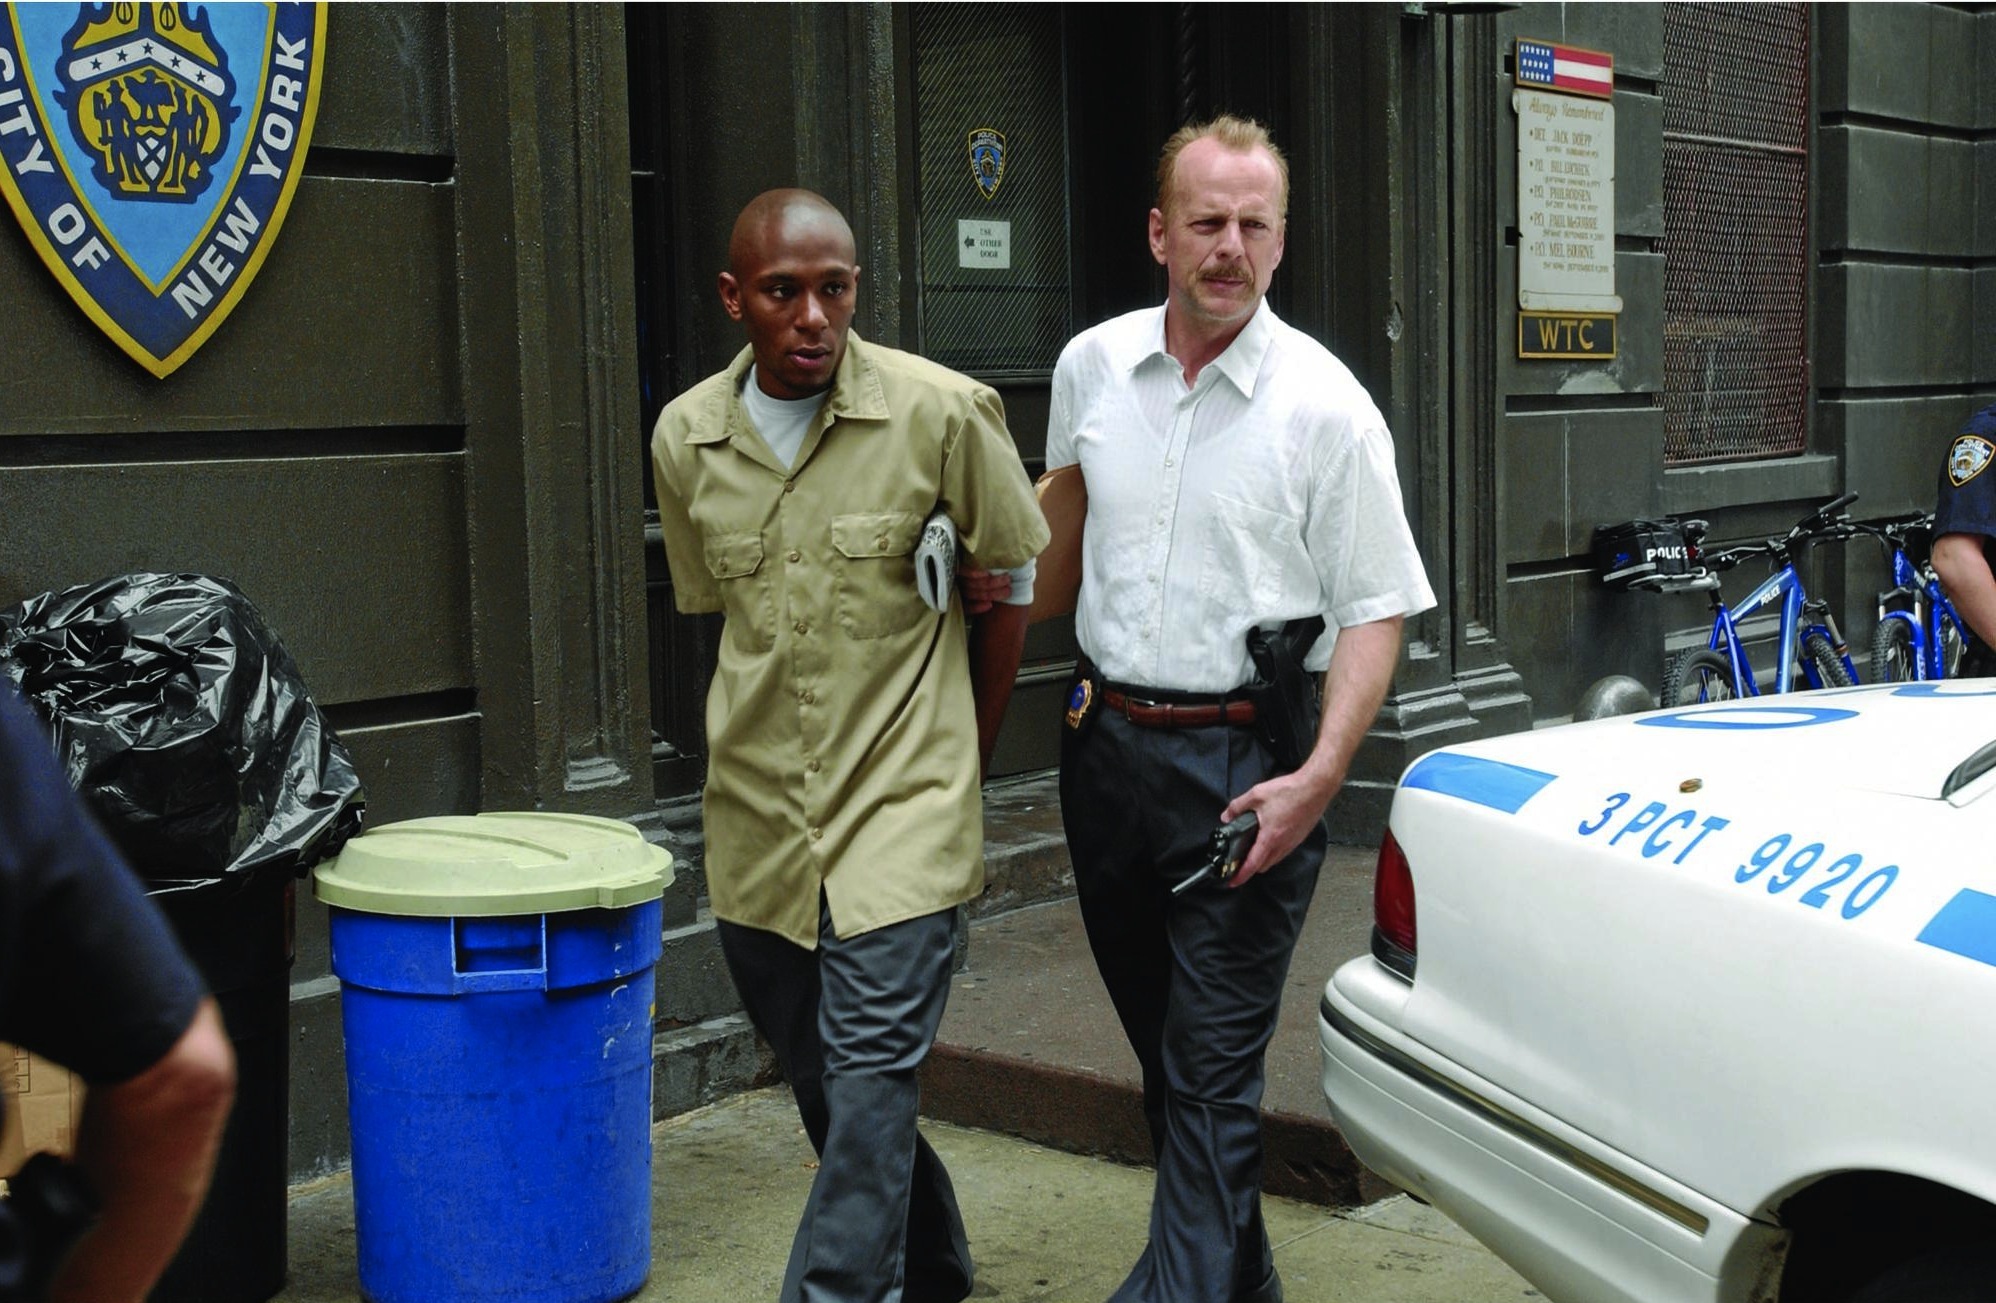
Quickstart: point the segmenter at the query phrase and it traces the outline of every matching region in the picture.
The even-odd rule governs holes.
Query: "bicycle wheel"
[[[1662,707],[1686,706],[1707,702],[1733,699],[1737,697],[1728,660],[1717,651],[1702,648],[1686,651],[1671,662],[1664,677],[1660,701]]]
[[[1871,670],[1875,683],[1908,682],[1917,679],[1912,631],[1904,621],[1897,619],[1886,619],[1879,622],[1875,630],[1871,656]]]
[[[1854,681],[1827,637],[1819,632],[1808,632],[1802,636],[1800,653],[1804,662],[1813,665],[1823,688],[1853,686]]]

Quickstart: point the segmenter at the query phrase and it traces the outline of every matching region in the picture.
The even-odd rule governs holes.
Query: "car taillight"
[[[1415,974],[1417,945],[1414,883],[1407,858],[1389,829],[1383,836],[1376,865],[1374,891],[1374,925],[1372,933],[1372,953],[1383,966],[1411,982]]]

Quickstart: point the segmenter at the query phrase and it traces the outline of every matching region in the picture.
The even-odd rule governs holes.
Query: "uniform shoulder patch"
[[[1981,473],[1989,464],[1996,446],[1983,436],[1963,434],[1957,437],[1950,449],[1947,462],[1950,481],[1956,487],[1961,487]]]

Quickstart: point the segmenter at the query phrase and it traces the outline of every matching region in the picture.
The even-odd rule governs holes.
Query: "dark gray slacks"
[[[1206,862],[1211,832],[1228,800],[1272,774],[1272,762],[1250,730],[1225,726],[1175,730],[1146,729],[1106,711],[1063,734],[1061,780],[1062,813],[1091,949],[1126,1034],[1142,1066],[1144,1099],[1157,1167],[1148,1244],[1110,1303],[1232,1303],[1280,1297],[1261,1213],[1263,1056],[1274,1029],[1293,952],[1318,878],[1328,835],[1320,824],[1293,855],[1236,890],[1201,884],[1174,898],[1169,888]]]
[[[970,1293],[974,1270],[951,1180],[940,1158],[917,1130],[917,1069],[932,1045],[945,1006],[955,954],[954,910],[947,910],[840,940],[822,899],[819,948],[810,951],[776,934],[723,921],[718,926],[723,953],[751,1021],[770,1044],[792,1089],[804,1128],[821,1161],[792,1246],[780,1300],[787,1303],[953,1303]]]

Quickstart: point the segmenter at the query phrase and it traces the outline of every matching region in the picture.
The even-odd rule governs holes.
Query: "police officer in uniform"
[[[165,920],[65,779],[43,726],[4,678],[0,678],[0,1037],[76,1071],[89,1085],[75,1141],[75,1162],[99,1204],[99,1219],[54,1274],[47,1293],[48,1303],[141,1303],[170,1261],[204,1199],[235,1087],[234,1056],[217,1008]],[[24,1247],[0,1242],[0,1258]]]
[[[1996,456],[1996,407],[1987,407],[1973,415],[1951,443],[1939,479],[1932,560],[1952,603],[1976,637],[1961,668],[1963,676],[1986,676],[1996,670],[1996,584],[1990,553],[1996,549],[1996,470],[1990,467]]]

